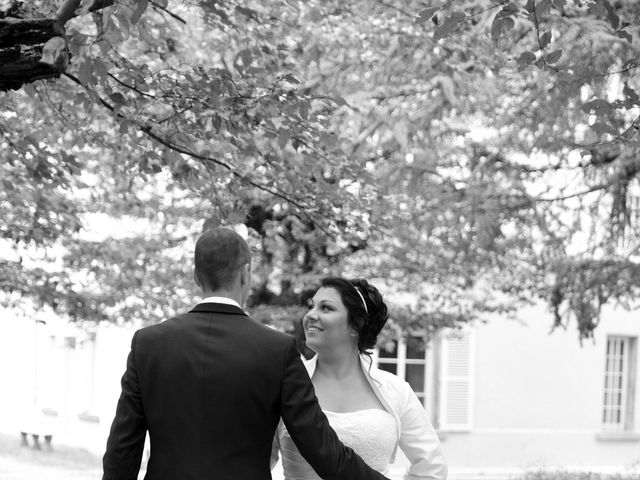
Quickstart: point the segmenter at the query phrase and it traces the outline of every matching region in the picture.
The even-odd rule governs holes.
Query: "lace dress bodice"
[[[377,409],[368,409],[351,412],[339,413],[324,411],[330,424],[344,444],[350,447],[372,468],[382,473],[386,473],[397,441],[395,420],[393,416],[385,410]],[[282,422],[277,432],[285,480],[320,480],[320,478],[302,456],[299,452]]]

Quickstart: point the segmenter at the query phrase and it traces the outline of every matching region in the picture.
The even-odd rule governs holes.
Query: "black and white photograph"
[[[0,0],[0,480],[639,480],[640,473],[640,1],[623,0]]]

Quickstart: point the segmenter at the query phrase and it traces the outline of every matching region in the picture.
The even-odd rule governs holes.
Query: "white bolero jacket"
[[[420,479],[441,480],[447,480],[448,469],[441,444],[424,407],[407,382],[393,374],[379,369],[372,366],[370,358],[361,355],[360,361],[365,376],[376,395],[387,411],[395,417],[397,441],[390,463],[394,463],[398,446],[411,463],[404,475],[404,480],[416,480]],[[303,361],[311,379],[315,370],[317,362],[317,355],[310,359]]]

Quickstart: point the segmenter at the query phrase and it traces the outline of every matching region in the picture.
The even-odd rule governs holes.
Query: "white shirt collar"
[[[199,302],[197,303],[214,303],[230,305],[235,306],[241,309],[243,308],[233,299],[227,297],[215,296],[211,296],[203,299]]]

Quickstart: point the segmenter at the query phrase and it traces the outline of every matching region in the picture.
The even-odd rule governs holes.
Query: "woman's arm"
[[[410,462],[410,466],[404,476],[405,480],[428,479],[433,480],[446,480],[448,471],[441,444],[422,404],[411,388],[408,383],[404,382],[404,406],[401,411],[401,434],[399,446]]]

